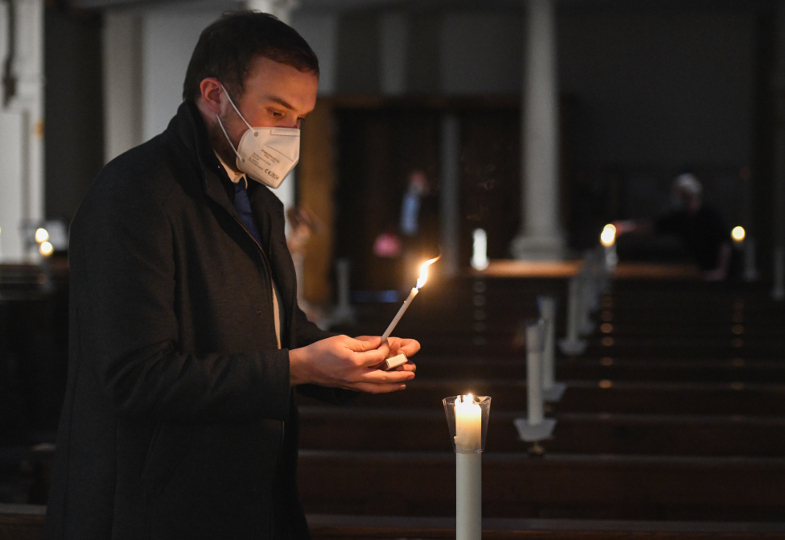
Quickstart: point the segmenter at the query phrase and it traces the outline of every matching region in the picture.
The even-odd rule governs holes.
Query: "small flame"
[[[603,229],[600,237],[602,245],[610,248],[615,242],[616,230],[615,226],[611,224],[607,224]]]
[[[735,241],[740,242],[744,240],[746,235],[746,233],[743,227],[739,226],[735,227],[734,227],[731,233],[732,237]]]
[[[428,274],[428,267],[435,262],[442,256],[440,255],[435,258],[431,259],[427,261],[421,266],[420,275],[416,285],[416,288],[419,290],[424,285],[427,280]]]
[[[50,242],[46,241],[43,241],[39,246],[39,252],[44,256],[46,257],[51,256],[54,250],[53,246]]]
[[[35,238],[36,242],[40,244],[45,242],[49,240],[49,234],[47,230],[43,228],[38,228],[35,232]]]

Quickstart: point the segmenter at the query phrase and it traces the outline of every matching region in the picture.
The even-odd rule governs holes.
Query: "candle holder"
[[[485,445],[491,398],[486,396],[454,396],[442,399],[451,438],[456,457],[456,540],[481,540],[482,532],[482,503],[481,458]]]
[[[536,321],[527,321],[526,326],[527,361],[527,418],[518,418],[513,421],[520,437],[523,441],[535,443],[528,451],[534,455],[542,455],[544,451],[538,442],[550,437],[556,423],[554,419],[545,418],[543,413],[544,405],[542,388],[543,384],[542,369],[542,357],[545,346],[545,322],[541,319]]]

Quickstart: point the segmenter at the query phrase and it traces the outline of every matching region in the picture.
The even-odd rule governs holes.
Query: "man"
[[[702,185],[693,174],[685,173],[674,178],[672,189],[672,209],[657,219],[654,224],[625,221],[617,223],[617,235],[632,232],[647,232],[653,229],[657,233],[678,236],[707,281],[720,281],[727,278],[731,267],[732,251],[730,232],[721,215],[713,208],[705,204],[702,199]]]
[[[265,184],[276,187],[298,160],[300,122],[315,106],[319,65],[311,49],[294,30],[265,13],[240,12],[226,15],[204,30],[194,51],[184,82],[184,102],[164,133],[106,165],[87,194],[71,228],[70,364],[68,386],[59,430],[46,524],[47,539],[229,539],[308,538],[308,531],[296,490],[297,414],[292,388],[337,402],[358,391],[377,393],[399,390],[415,376],[413,363],[388,373],[374,368],[390,354],[415,355],[420,345],[413,340],[331,336],[308,322],[296,304],[295,272],[285,243],[282,205]]]

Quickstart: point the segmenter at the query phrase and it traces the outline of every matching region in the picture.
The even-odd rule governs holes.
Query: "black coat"
[[[270,282],[273,275],[282,297],[282,346],[299,347],[329,336],[310,323],[296,305],[295,271],[285,242],[283,204],[265,187],[253,182],[248,191],[263,246],[259,246],[244,227],[231,199],[233,191],[208,142],[206,128],[194,104],[184,103],[164,133],[115,159],[102,170],[86,196],[71,226],[70,356],[67,392],[59,428],[46,525],[46,539],[226,539],[307,538],[307,529],[297,494],[295,473],[297,440],[296,408],[290,388],[288,349],[277,349]]]

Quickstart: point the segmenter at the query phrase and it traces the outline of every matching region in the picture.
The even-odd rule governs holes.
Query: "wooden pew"
[[[0,539],[5,540],[40,540],[43,536],[43,531],[46,508],[45,506],[31,505],[20,505],[0,504]]]
[[[692,382],[710,382],[785,383],[785,362],[775,359],[764,360],[735,358],[729,359],[697,358],[672,359],[659,358],[607,357],[583,357],[571,359],[556,358],[556,377],[558,381],[572,380],[595,381],[599,380],[665,382],[671,381]],[[469,379],[526,379],[525,355],[522,351],[518,357],[501,358],[486,356],[435,356],[423,351],[412,360],[418,365],[417,380],[449,379],[459,377]]]
[[[550,453],[686,456],[718,456],[785,457],[785,418],[718,416],[670,416],[566,413],[554,415],[557,423],[552,437],[541,444]],[[444,414],[442,410],[364,409],[333,407],[303,407],[300,412],[300,443],[302,449],[315,450],[447,452],[452,450]],[[524,452],[531,446],[519,439],[512,420],[525,414],[508,411],[494,411],[492,407],[488,430],[486,448],[490,452]]]
[[[785,528],[782,524],[682,522],[660,522],[554,519],[488,519],[483,519],[483,538],[487,540],[630,540],[644,538],[648,540],[704,540],[708,538],[723,540],[750,540],[782,538]],[[394,538],[399,540],[408,539],[455,539],[455,524],[453,518],[420,518],[373,516],[309,515],[308,519],[313,540]]]
[[[658,522],[551,519],[498,519],[485,518],[483,522],[483,538],[493,540],[627,540],[644,537],[650,540],[703,540],[709,536],[719,540],[756,540],[770,538],[781,538],[785,531],[785,525],[774,523],[756,523]],[[453,518],[441,517],[419,518],[403,517],[329,515],[316,514],[307,516],[313,540],[410,539],[451,539],[455,537],[455,523]],[[0,537],[4,540],[41,540],[43,533],[45,507],[25,505],[0,505]]]
[[[560,401],[551,405],[554,412],[583,412],[627,414],[662,414],[785,416],[785,384],[686,383],[668,382],[659,383],[598,381],[568,381],[568,387]],[[479,379],[415,380],[407,384],[407,389],[402,392],[363,397],[350,406],[357,407],[439,410],[445,397],[471,392],[476,395],[488,395],[493,398],[492,405],[494,411],[505,410],[524,411],[526,407],[525,380],[485,380]],[[319,402],[303,397],[300,404],[318,406]]]
[[[785,483],[785,458],[720,458],[560,455],[548,454],[543,458],[532,458],[524,454],[486,452],[483,456],[483,515],[487,517],[641,520],[736,521],[780,521],[785,513],[782,487]],[[304,506],[307,513],[403,516],[453,516],[455,500],[455,458],[453,452],[354,452],[305,450],[300,454],[299,483]]]

